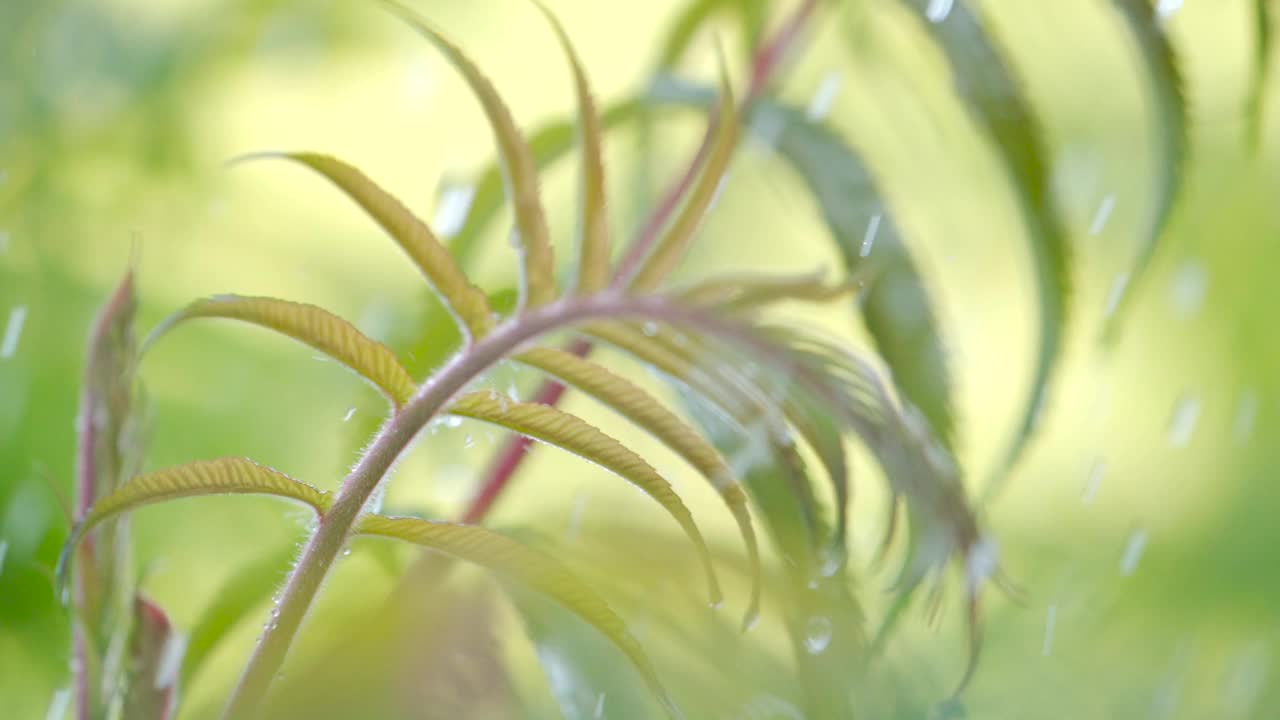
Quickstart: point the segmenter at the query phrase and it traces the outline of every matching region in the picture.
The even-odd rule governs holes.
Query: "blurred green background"
[[[987,596],[987,651],[965,701],[972,718],[1259,718],[1280,716],[1280,442],[1280,354],[1276,183],[1280,125],[1268,106],[1261,148],[1247,149],[1243,117],[1253,49],[1252,1],[1189,1],[1166,22],[1188,84],[1192,140],[1184,191],[1120,343],[1107,353],[1096,342],[1112,285],[1129,270],[1156,187],[1152,113],[1130,39],[1107,2],[979,2],[1023,82],[1050,141],[1054,183],[1077,255],[1067,355],[1029,458],[983,516],[1026,600]],[[39,719],[68,679],[68,620],[54,600],[50,572],[68,528],[61,502],[70,494],[77,392],[89,320],[131,258],[136,258],[143,329],[192,298],[222,292],[265,294],[324,305],[406,354],[429,305],[415,271],[369,221],[324,183],[280,162],[224,167],[237,154],[272,149],[326,151],[357,164],[429,218],[492,157],[490,132],[462,82],[431,48],[373,3],[288,0],[6,0],[0,3],[0,380],[0,716]],[[954,96],[942,56],[894,2],[849,1],[825,9],[777,86],[780,96],[803,106],[822,88],[839,87],[828,118],[869,160],[935,293],[955,372],[962,461],[970,478],[983,478],[1014,424],[1032,372],[1035,306],[1024,228],[997,157]],[[379,398],[339,368],[290,343],[229,323],[186,327],[148,356],[142,371],[149,403],[148,467],[244,454],[327,489],[336,486],[383,412]],[[411,635],[411,628],[373,622],[412,552],[367,544],[340,566],[288,665],[282,692],[298,717],[556,717],[550,690],[505,602],[478,576],[451,581],[452,633],[426,633],[441,655],[424,665],[470,712],[420,709],[418,698],[384,698],[385,709],[351,704],[379,666],[349,648],[380,633]],[[633,493],[600,470],[540,448],[491,518],[496,526],[533,528],[585,573],[643,578],[637,597],[609,599],[706,629],[705,609],[688,610],[687,578],[644,566],[662,537],[678,548],[655,508],[617,510]],[[215,498],[142,509],[133,519],[143,588],[187,628],[226,582],[265,557],[287,558],[304,531],[301,513],[263,499]],[[766,145],[748,142],[681,278],[737,269],[803,270],[840,265],[811,197]],[[527,128],[572,112],[572,87],[555,41],[531,6],[516,0],[414,3],[474,55]],[[679,3],[553,2],[582,55],[602,103],[642,91]],[[398,466],[385,506],[440,517],[456,515],[501,436],[466,424],[427,435]],[[624,237],[697,141],[702,121],[692,113],[659,113],[650,147],[631,129],[608,135],[614,233]],[[963,612],[952,602],[936,626],[912,609],[888,649],[899,715],[913,718],[946,695],[964,665]],[[793,664],[780,643],[777,613],[768,609],[748,651],[720,639],[656,638],[660,669],[681,702],[704,690],[705,664],[740,666],[742,678],[770,677]],[[645,449],[668,472],[731,563],[741,553],[712,493],[659,448],[572,395],[566,404]],[[184,692],[184,719],[211,716],[246,656],[265,604],[227,639]],[[741,682],[716,718],[802,718],[789,686]],[[884,528],[880,487],[866,461],[859,464],[853,535],[857,559],[868,558]],[[570,251],[576,170],[566,161],[543,179],[562,258]],[[489,290],[512,286],[515,263],[498,221],[484,242],[476,279]],[[476,652],[466,628],[491,635],[509,680],[461,675],[448,652]],[[865,569],[856,590],[873,618],[884,610],[890,573]],[[869,348],[852,311],[797,316]],[[706,82],[715,57],[709,31],[693,47],[684,71]],[[598,717],[645,717],[620,689]],[[488,381],[533,387],[525,373],[500,367]],[[725,22],[714,26],[738,58],[744,40]]]

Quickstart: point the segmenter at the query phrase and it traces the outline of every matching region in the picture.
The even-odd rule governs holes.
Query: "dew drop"
[[[457,234],[463,227],[477,190],[474,185],[460,185],[445,188],[440,194],[435,213],[433,217],[432,226],[440,237],[447,239]]]
[[[645,335],[649,337],[653,337],[657,335],[658,331],[658,326],[656,322],[648,321],[642,325],[642,330]]]
[[[1234,438],[1239,445],[1248,441],[1252,434],[1255,426],[1259,409],[1259,400],[1255,391],[1251,389],[1245,389],[1238,398],[1233,430]]]
[[[1138,529],[1131,533],[1122,556],[1120,566],[1120,573],[1124,578],[1133,575],[1144,552],[1148,537],[1146,529]]]
[[[829,645],[832,638],[832,624],[829,618],[821,616],[817,616],[809,619],[806,625],[805,644],[806,650],[811,654],[821,654]]]
[[[1187,318],[1197,314],[1203,305],[1208,285],[1208,274],[1201,263],[1196,261],[1187,261],[1182,264],[1175,273],[1171,290],[1171,303],[1176,315],[1183,318]]]
[[[11,308],[3,337],[0,341],[0,359],[10,358],[15,354],[27,315],[27,308],[24,304]]]
[[[839,72],[829,71],[824,76],[810,101],[805,114],[809,120],[815,122],[823,120],[829,114],[832,107],[842,85],[842,78]]]
[[[946,20],[953,8],[954,0],[930,0],[926,10],[926,16],[929,21],[933,23],[940,23]]]
[[[1167,440],[1169,445],[1174,448],[1183,448],[1189,443],[1196,428],[1201,410],[1201,403],[1198,396],[1191,394],[1184,394],[1176,403],[1171,414],[1167,434]]]
[[[1108,194],[1103,198],[1090,223],[1089,232],[1090,236],[1096,236],[1101,233],[1108,221],[1114,209],[1116,199],[1114,194]]]
[[[882,214],[877,214],[872,216],[864,233],[864,237],[862,241],[859,253],[861,257],[867,257],[872,250],[882,219]]]
[[[71,699],[71,688],[61,688],[54,692],[46,714],[46,720],[64,720],[68,711]]]
[[[350,407],[345,413],[343,417],[343,422],[349,422],[356,413],[357,409],[356,407]]]
[[[349,548],[344,548],[342,552],[342,556],[345,557],[349,557],[351,554],[351,549]]]
[[[461,417],[455,416],[448,416],[444,422],[445,426],[452,429],[457,428],[461,426],[463,421]]]
[[[1106,472],[1106,461],[1101,458],[1097,458],[1090,466],[1084,490],[1081,498],[1081,502],[1086,505],[1092,504]]]

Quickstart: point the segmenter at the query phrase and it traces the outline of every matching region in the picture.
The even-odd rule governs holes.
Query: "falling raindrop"
[[[1184,447],[1189,443],[1194,432],[1201,412],[1201,403],[1199,397],[1193,394],[1185,394],[1179,398],[1174,407],[1169,422],[1167,435],[1168,443],[1171,447],[1178,448]]]
[[[7,540],[0,540],[0,575],[4,574],[3,573],[4,562],[7,554],[8,542]]]
[[[1105,317],[1111,317],[1116,311],[1123,297],[1128,285],[1130,277],[1129,272],[1122,272],[1115,277],[1107,297],[1104,313]]]
[[[344,548],[342,551],[342,556],[345,557],[349,557],[351,554],[351,550],[348,546],[348,548]]]
[[[1208,285],[1208,274],[1201,263],[1194,261],[1187,261],[1182,264],[1175,273],[1171,290],[1171,303],[1176,314],[1183,318],[1191,317],[1198,312],[1203,305]]]
[[[71,692],[70,688],[61,688],[54,692],[46,714],[46,720],[64,720],[70,705],[71,696]]]
[[[1120,574],[1124,577],[1132,576],[1144,552],[1148,537],[1146,530],[1140,528],[1131,533],[1122,556],[1120,566]]]
[[[926,16],[929,21],[933,23],[939,23],[945,21],[953,8],[954,0],[930,0],[926,10]]]
[[[1156,5],[1155,11],[1158,18],[1162,23],[1170,18],[1183,6],[1183,0],[1159,0]]]
[[[358,408],[354,407],[350,407],[345,413],[343,417],[343,422],[349,422],[355,414]]]
[[[603,718],[603,714],[606,696],[606,693],[599,693],[593,715],[596,720]]]
[[[881,222],[882,218],[881,214],[875,214],[871,218],[865,231],[859,253],[861,257],[867,257],[870,253],[873,247]]]
[[[1097,458],[1090,466],[1084,491],[1082,495],[1081,502],[1086,505],[1092,504],[1106,472],[1106,461],[1101,458]]]
[[[447,239],[457,234],[463,227],[475,196],[476,190],[475,185],[467,185],[446,187],[440,194],[432,223],[433,227],[440,237]]]
[[[473,447],[475,443],[473,436],[469,433],[464,436],[463,446],[465,450]]]
[[[806,625],[805,641],[805,648],[811,654],[821,654],[829,645],[832,638],[832,624],[830,618],[818,616],[809,619]]]
[[[1047,657],[1052,654],[1054,635],[1056,626],[1057,614],[1057,603],[1049,605],[1047,610],[1046,621],[1042,646],[1042,655]]]
[[[823,120],[829,113],[842,84],[842,78],[839,72],[829,71],[824,76],[813,96],[807,108],[806,114],[808,119],[815,122]]]
[[[3,338],[0,342],[0,359],[10,358],[15,354],[27,315],[27,307],[22,304],[11,309]]]
[[[568,524],[566,531],[566,538],[570,541],[576,540],[579,534],[584,513],[587,505],[588,497],[586,493],[578,493],[575,497]]]
[[[1114,209],[1116,199],[1114,194],[1109,194],[1104,197],[1094,215],[1090,224],[1089,233],[1092,237],[1100,234],[1108,221]]]
[[[1233,430],[1234,437],[1237,443],[1242,444],[1248,441],[1253,432],[1260,406],[1257,394],[1253,389],[1245,389],[1241,394],[1238,400]]]

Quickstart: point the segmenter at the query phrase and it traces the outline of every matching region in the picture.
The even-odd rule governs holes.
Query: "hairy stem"
[[[331,509],[323,516],[290,575],[270,620],[224,711],[224,719],[239,720],[255,717],[320,587],[348,539],[364,506],[394,463],[413,439],[469,382],[526,343],[546,333],[595,319],[650,319],[664,322],[687,321],[691,312],[673,305],[662,296],[634,297],[608,292],[582,298],[568,298],[530,311],[505,323],[480,341],[460,351],[416,393],[408,403],[385,423],[368,451],[343,482]]]

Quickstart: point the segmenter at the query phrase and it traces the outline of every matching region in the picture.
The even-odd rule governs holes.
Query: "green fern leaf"
[[[549,348],[536,348],[520,354],[516,359],[538,369],[595,398],[662,442],[697,469],[719,493],[735,519],[747,551],[752,570],[752,585],[751,598],[744,619],[744,625],[751,625],[758,613],[761,578],[761,572],[757,541],[745,494],[718,452],[698,433],[646,391],[600,365],[567,352]]]
[[[1188,114],[1182,79],[1176,54],[1148,0],[1112,0],[1133,36],[1146,78],[1150,84],[1158,129],[1157,199],[1146,224],[1138,253],[1122,287],[1117,303],[1112,309],[1103,332],[1103,343],[1112,344],[1118,336],[1121,324],[1140,281],[1145,277],[1167,227],[1182,185],[1189,145],[1188,136]]]
[[[571,65],[578,105],[578,128],[580,136],[582,162],[577,293],[588,293],[602,289],[607,285],[610,274],[609,236],[602,143],[602,123],[594,103],[591,89],[580,60],[559,20],[540,2],[535,2],[550,23]]]
[[[526,305],[534,307],[550,302],[557,297],[553,251],[538,186],[537,167],[529,147],[521,135],[508,109],[490,82],[461,49],[412,10],[392,0],[382,0],[393,12],[435,45],[463,77],[481,104],[495,135],[508,194],[513,202],[522,255],[521,274]]]
[[[358,169],[332,157],[310,153],[290,153],[275,156],[299,162],[327,178],[370,215],[400,246],[430,283],[463,332],[477,338],[486,334],[493,326],[492,312],[483,291],[472,285],[457,263],[425,222],[417,217],[395,197],[376,184]]]
[[[63,586],[70,554],[85,535],[100,523],[146,505],[183,498],[223,494],[265,494],[300,501],[310,506],[321,516],[331,503],[329,493],[291,478],[277,471],[248,459],[235,457],[190,463],[136,476],[110,494],[97,501],[83,519],[78,522],[63,547],[58,563],[59,588]]]
[[[464,395],[454,400],[445,410],[448,414],[489,422],[568,451],[602,467],[634,484],[659,503],[678,523],[695,546],[703,563],[712,604],[720,604],[722,596],[706,544],[689,511],[667,481],[642,458],[616,440],[577,417],[549,406],[511,401],[495,393],[479,392]]]
[[[397,408],[407,401],[416,390],[416,384],[388,347],[367,337],[345,320],[317,306],[265,297],[223,295],[197,301],[166,319],[149,335],[144,346],[148,346],[179,323],[195,318],[222,318],[238,320],[273,330],[325,353],[370,382],[387,396]]]

